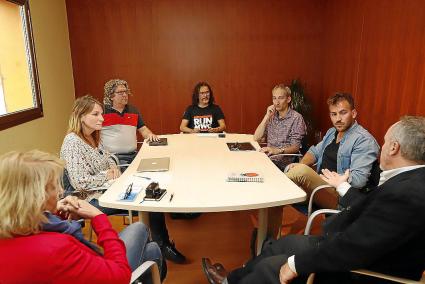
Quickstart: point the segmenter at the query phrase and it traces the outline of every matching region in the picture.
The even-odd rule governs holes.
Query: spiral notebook
[[[252,172],[242,172],[238,173],[230,173],[227,178],[226,181],[229,182],[260,182],[260,183],[264,182],[264,178],[263,177],[260,173]]]

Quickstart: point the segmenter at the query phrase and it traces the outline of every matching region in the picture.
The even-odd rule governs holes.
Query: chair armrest
[[[110,153],[110,156],[114,161],[117,166],[119,164],[119,160],[117,156],[116,157],[115,153]]]
[[[425,281],[424,277],[419,281],[412,280],[404,278],[393,276],[368,270],[364,269],[360,269],[356,270],[353,270],[350,272],[355,273],[365,275],[377,278],[384,279],[399,283],[414,284],[425,283]]]
[[[304,235],[308,235],[310,234],[311,226],[313,222],[316,217],[322,214],[336,214],[340,212],[340,210],[328,209],[321,209],[313,212],[309,217],[305,228]]]
[[[132,272],[130,284],[134,282],[135,281],[149,269],[151,270],[153,284],[161,284],[159,271],[157,263],[153,261],[145,261],[138,267]]]
[[[289,154],[282,153],[284,154],[279,154],[271,155],[270,158],[272,159],[274,157],[287,156],[298,157],[302,157],[303,155],[299,153],[290,154],[288,153]]]
[[[328,188],[332,186],[328,185],[319,185],[321,186],[317,186],[312,192],[309,200],[308,209],[308,219],[311,216],[312,212],[313,203],[315,194],[319,191],[325,188]]]

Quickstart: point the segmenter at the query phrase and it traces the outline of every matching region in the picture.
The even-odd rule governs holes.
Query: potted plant
[[[307,133],[302,145],[305,152],[308,148],[308,146],[316,142],[315,139],[315,126],[312,117],[312,106],[307,97],[305,90],[305,85],[301,83],[300,79],[294,79],[289,86],[291,90],[291,107],[303,116],[307,129]]]

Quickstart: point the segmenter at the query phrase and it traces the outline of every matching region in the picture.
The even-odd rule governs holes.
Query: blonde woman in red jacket
[[[63,169],[63,163],[53,155],[38,151],[23,152],[10,152],[0,157],[0,280],[1,284],[20,283],[129,283],[132,271],[138,264],[132,258],[140,262],[146,260],[146,252],[160,263],[160,249],[155,243],[148,243],[148,233],[145,226],[140,223],[135,226],[129,226],[121,234],[121,240],[111,226],[105,214],[87,202],[70,196],[65,199],[58,201],[62,193],[61,180]],[[103,248],[103,253],[97,248],[82,237],[81,228],[73,221],[63,221],[58,215],[71,219],[83,218],[91,219],[91,223],[98,237],[98,245]],[[132,253],[136,252],[140,255],[130,257],[131,269],[126,256],[126,251]]]

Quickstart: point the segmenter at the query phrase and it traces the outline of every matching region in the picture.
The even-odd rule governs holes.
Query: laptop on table
[[[137,171],[140,172],[157,172],[168,171],[169,169],[170,158],[168,157],[163,157],[159,158],[142,159],[138,167]]]

